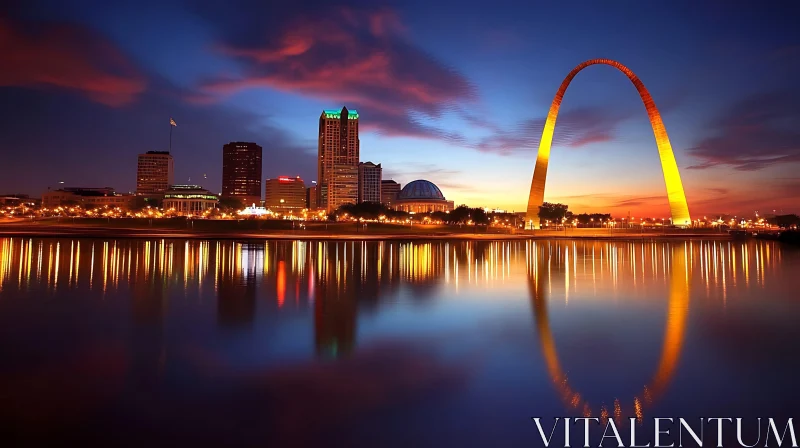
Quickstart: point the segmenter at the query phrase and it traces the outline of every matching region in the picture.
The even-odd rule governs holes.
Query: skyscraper
[[[138,155],[137,172],[137,180],[136,195],[150,198],[160,198],[168,188],[174,181],[174,167],[173,158],[168,151],[150,151]]]
[[[398,197],[401,190],[401,185],[393,180],[381,180],[381,190],[380,194],[381,198],[381,203],[387,206],[391,207]]]
[[[236,198],[242,200],[243,204],[247,206],[261,203],[262,151],[262,147],[255,143],[245,142],[231,142],[223,146],[222,198]]]
[[[280,176],[277,178],[265,180],[265,207],[274,210],[278,209],[287,210],[301,210],[306,207],[306,189],[303,180],[299,177]]]
[[[380,164],[376,165],[371,162],[359,163],[359,179],[358,202],[368,202],[381,203],[381,198],[382,169]]]
[[[341,111],[337,110],[324,110],[321,115],[319,125],[318,158],[318,206],[330,212],[347,203],[356,203],[358,199],[358,168],[360,147],[358,130],[359,116],[356,110],[349,111],[344,106]]]

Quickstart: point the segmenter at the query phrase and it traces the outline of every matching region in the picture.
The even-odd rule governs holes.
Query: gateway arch
[[[526,222],[530,223],[533,228],[539,228],[539,207],[543,204],[545,184],[552,140],[556,121],[560,106],[567,88],[578,72],[591,65],[602,64],[612,66],[626,75],[635,86],[644,104],[654,133],[665,181],[673,225],[686,226],[692,224],[678,168],[666,130],[659,112],[650,94],[636,75],[629,69],[621,63],[608,59],[592,59],[582,63],[569,72],[559,88],[551,105],[542,134],[530,190],[526,216]]]

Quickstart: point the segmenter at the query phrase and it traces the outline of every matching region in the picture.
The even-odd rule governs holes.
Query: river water
[[[442,446],[544,446],[532,417],[541,417],[549,434],[554,417],[595,417],[646,427],[651,417],[743,417],[756,430],[756,417],[797,418],[800,324],[800,251],[774,242],[717,240],[358,242],[41,239],[4,238],[0,246],[0,438],[22,444],[58,442],[112,446]],[[576,429],[572,446],[583,446],[582,429]]]

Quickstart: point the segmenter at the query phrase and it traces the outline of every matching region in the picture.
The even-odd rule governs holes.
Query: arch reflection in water
[[[796,343],[799,254],[774,243],[753,241],[490,241],[392,242],[118,240],[0,238],[0,378],[7,404],[0,413],[7,426],[40,433],[43,420],[63,426],[66,436],[83,430],[91,441],[107,430],[106,445],[140,436],[149,423],[162,439],[187,429],[201,445],[209,440],[229,441],[231,427],[253,440],[292,427],[291,437],[308,433],[308,408],[339,420],[326,421],[340,433],[381,432],[395,440],[412,437],[408,428],[430,431],[429,445],[441,442],[441,426],[429,429],[430,416],[450,415],[449,438],[467,445],[476,441],[460,422],[469,421],[495,445],[537,436],[518,420],[528,409],[544,416],[590,413],[598,417],[633,415],[700,415],[720,393],[737,394],[737,415],[767,415],[773,401],[793,404],[794,366],[782,350],[763,350],[764,345],[791,349]],[[321,429],[309,445],[325,444],[333,433]],[[404,415],[403,424],[377,422],[387,415]],[[593,369],[598,360],[612,361],[606,372]],[[260,444],[270,446],[298,439],[281,437]],[[173,425],[175,415],[185,416],[190,425]],[[348,358],[320,363],[318,357]],[[27,427],[20,413],[33,417]],[[534,321],[541,334],[530,334]],[[254,415],[265,424],[252,425]]]
[[[614,398],[613,410],[609,410],[605,404],[596,410],[570,382],[560,363],[554,338],[551,330],[547,305],[549,276],[552,253],[548,248],[530,241],[528,249],[529,258],[528,267],[528,285],[538,337],[549,375],[561,399],[570,407],[579,411],[585,417],[599,416],[601,421],[612,417],[618,421],[629,415],[634,416],[641,422],[645,406],[652,405],[665,391],[676,370],[683,344],[689,306],[691,276],[687,243],[662,244],[661,251],[664,258],[660,259],[653,258],[651,268],[654,272],[660,260],[665,268],[669,266],[667,317],[660,358],[656,371],[650,382],[626,403]],[[635,277],[637,255],[634,250],[624,262]],[[619,269],[619,259],[612,246],[604,249],[614,255],[609,255],[615,272]],[[569,248],[565,254],[567,289],[569,280]],[[646,262],[644,255],[646,243],[641,243],[641,266],[644,271]],[[655,253],[656,245],[649,248]],[[596,259],[592,258],[593,266]]]

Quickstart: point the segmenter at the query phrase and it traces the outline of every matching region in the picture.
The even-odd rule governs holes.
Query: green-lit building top
[[[342,111],[340,110],[323,110],[323,115],[327,118],[331,118],[340,119]],[[359,117],[357,110],[348,110],[348,119],[358,119]]]

